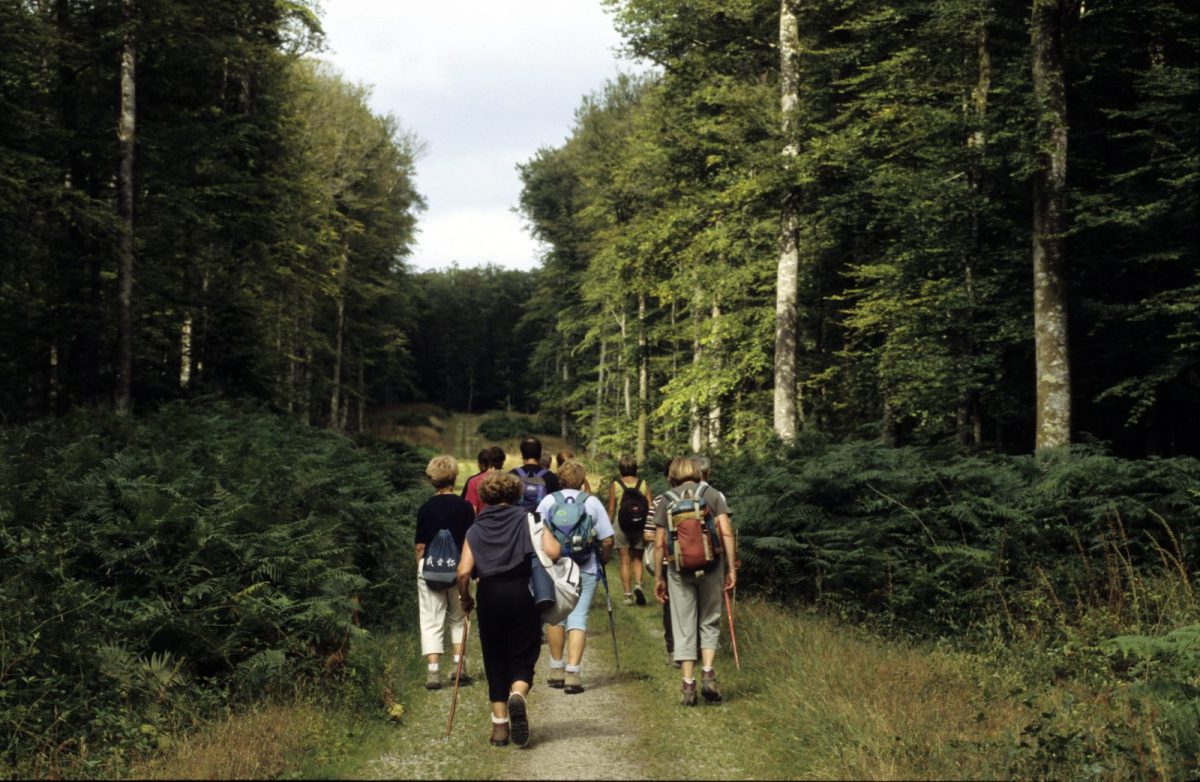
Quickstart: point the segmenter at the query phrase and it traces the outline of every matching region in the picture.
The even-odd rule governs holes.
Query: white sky
[[[417,188],[429,205],[419,216],[418,243],[410,260],[416,269],[444,268],[456,261],[463,267],[493,263],[510,268],[529,269],[537,266],[540,250],[513,209],[519,201],[520,181],[515,165],[529,161],[541,146],[559,146],[568,136],[582,98],[622,71],[639,70],[634,63],[619,60],[614,48],[622,42],[598,0],[324,0],[323,22],[328,50],[320,55],[339,69],[348,80],[373,86],[372,110],[392,114],[427,146],[425,154],[417,163]]]

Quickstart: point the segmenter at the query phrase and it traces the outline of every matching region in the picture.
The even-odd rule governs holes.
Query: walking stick
[[[740,663],[736,641],[736,636],[734,630],[734,624],[731,600],[730,595],[728,591],[723,591],[724,594],[730,630],[732,648],[737,669],[740,671]]]
[[[612,608],[611,597],[607,580],[604,564],[600,559],[599,554],[597,554],[597,559],[599,563],[599,568],[600,578],[605,589],[608,618],[614,651],[614,657],[617,671],[620,671],[618,649],[615,630],[615,625]]]
[[[452,693],[452,698],[450,712],[444,739],[449,739],[452,729],[456,708],[457,697],[459,689],[465,656],[470,624],[470,612],[464,614],[464,626],[461,650],[455,676],[455,681]]]

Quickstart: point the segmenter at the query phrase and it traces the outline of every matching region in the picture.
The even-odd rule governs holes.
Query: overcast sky
[[[622,42],[598,0],[325,0],[323,18],[329,51],[321,54],[351,81],[373,85],[372,108],[378,113],[392,113],[427,145],[425,154],[417,163],[417,187],[429,206],[420,216],[418,242],[410,262],[418,269],[444,268],[456,260],[462,267],[492,263],[526,270],[537,265],[539,249],[514,211],[521,187],[516,165],[528,161],[541,146],[559,146],[569,134],[580,99],[620,72],[640,69],[634,64],[619,59],[614,49]]]

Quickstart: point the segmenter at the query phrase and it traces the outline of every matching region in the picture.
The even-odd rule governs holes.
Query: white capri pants
[[[439,591],[430,589],[423,577],[423,560],[418,564],[417,587],[422,655],[445,654],[444,639],[444,630],[447,616],[450,622],[452,644],[459,644],[463,641],[464,616],[457,588],[453,586],[447,590]]]

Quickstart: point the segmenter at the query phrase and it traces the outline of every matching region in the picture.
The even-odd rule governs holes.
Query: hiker
[[[448,455],[439,455],[430,460],[425,471],[436,493],[418,509],[415,538],[415,553],[417,564],[417,590],[422,652],[427,661],[426,689],[441,689],[440,660],[444,650],[444,625],[449,617],[455,668],[462,653],[464,613],[457,591],[449,588],[436,590],[425,581],[424,570],[426,550],[441,530],[448,530],[458,553],[462,551],[466,533],[474,521],[475,514],[469,503],[453,493],[458,471],[457,459]],[[468,684],[471,679],[464,671],[461,681]]]
[[[530,588],[531,558],[534,554],[526,512],[519,504],[522,491],[522,482],[510,473],[495,471],[484,476],[478,490],[485,507],[468,531],[457,573],[458,593],[465,611],[470,612],[475,604],[469,593],[470,578],[477,578],[478,628],[492,714],[491,745],[504,746],[511,741],[522,748],[528,743],[530,732],[526,702],[540,650],[540,620]],[[561,555],[561,547],[548,528],[543,528],[542,541],[544,552],[554,561]]]
[[[673,556],[665,569],[660,559],[655,566],[655,594],[660,603],[668,602],[668,580],[674,657],[682,665],[681,705],[694,706],[697,701],[697,688],[694,676],[697,657],[701,660],[700,693],[708,703],[720,703],[721,697],[713,664],[719,641],[723,591],[732,590],[736,583],[736,551],[729,509],[724,497],[710,486],[701,486],[702,474],[694,459],[683,456],[673,461],[669,469],[668,481],[672,490],[658,497],[655,507],[656,545],[660,551],[668,551],[668,528],[680,525],[678,519],[684,516],[685,503],[701,501],[707,508],[717,539],[711,542],[715,559],[698,574],[690,571],[680,572]]]
[[[561,469],[564,464],[575,457],[574,453],[571,449],[564,447],[556,455],[558,469]],[[588,493],[592,493],[592,489],[589,482],[585,476],[581,489]]]
[[[478,486],[483,477],[489,472],[502,469],[506,456],[502,448],[495,446],[490,446],[480,451],[478,461],[481,471],[469,478],[464,487],[462,496],[471,504],[476,514],[482,510],[483,504],[478,495]]]
[[[620,573],[624,594],[624,605],[644,606],[646,602],[642,586],[644,538],[645,526],[649,518],[649,510],[653,505],[653,495],[647,483],[638,477],[638,462],[634,457],[624,456],[618,462],[619,478],[610,484],[607,508],[610,519],[614,520],[615,544],[620,560]]]
[[[533,436],[528,436],[521,440],[519,447],[523,463],[510,472],[518,477],[523,485],[523,493],[519,503],[529,512],[534,512],[544,497],[558,490],[560,486],[557,476],[547,468],[541,466],[542,446],[540,440]]]
[[[643,565],[652,578],[656,570],[656,561],[666,567],[665,555],[660,547],[656,543],[657,526],[655,520],[655,512],[656,504],[651,504],[643,535],[645,550],[643,556]],[[671,614],[668,595],[668,601],[662,601],[662,624],[667,656],[667,663],[677,668],[681,667],[680,662],[674,659],[674,640],[671,622]],[[669,482],[670,468],[675,460],[669,460],[664,469],[663,476]]]
[[[538,510],[548,529],[554,528],[556,539],[561,541],[572,532],[571,528],[559,523],[565,517],[559,511],[582,502],[582,511],[589,518],[572,525],[577,529],[589,528],[593,534],[582,533],[583,545],[572,546],[570,540],[563,544],[564,553],[572,556],[580,566],[582,587],[579,600],[575,608],[562,623],[546,626],[546,637],[550,655],[548,685],[571,694],[582,693],[581,664],[586,642],[588,612],[603,565],[609,560],[613,546],[613,530],[608,514],[599,499],[581,489],[586,477],[583,466],[577,461],[569,460],[560,466],[558,476],[563,488],[549,495],[540,503]]]

